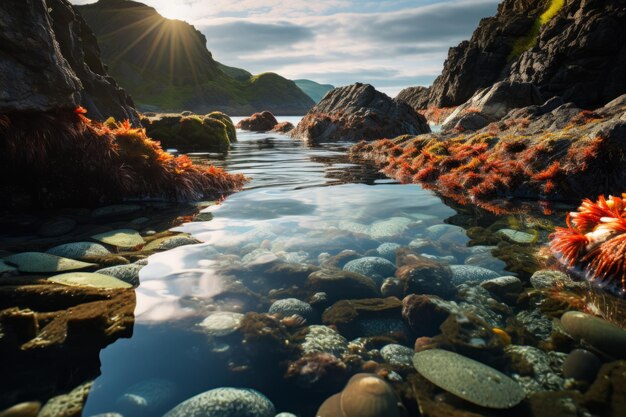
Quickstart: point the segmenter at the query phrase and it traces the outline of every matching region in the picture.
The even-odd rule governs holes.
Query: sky
[[[470,37],[481,18],[494,15],[499,0],[216,0],[140,0],[154,8],[165,17],[184,20],[196,26],[207,37],[207,46],[216,60],[224,64],[245,69],[254,74],[272,71],[290,79],[304,78],[337,86],[360,82],[368,83],[392,96],[404,87],[421,85],[428,86],[441,71],[449,48]],[[93,3],[95,0],[70,0],[75,4]]]

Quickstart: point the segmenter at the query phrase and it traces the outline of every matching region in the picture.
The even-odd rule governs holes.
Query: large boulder
[[[489,121],[495,121],[504,117],[513,109],[542,104],[543,100],[541,93],[533,84],[517,82],[498,82],[491,87],[481,90],[465,103],[457,107],[453,113],[444,121],[442,129],[449,129],[454,127],[465,117],[473,113],[478,113],[483,118]],[[486,124],[482,126],[477,126],[478,130]]]
[[[237,124],[237,128],[244,130],[252,131],[257,132],[266,132],[272,130],[279,123],[275,117],[271,112],[267,111],[255,113],[249,117],[242,120]]]
[[[409,87],[404,89],[400,91],[396,97],[397,100],[403,101],[410,105],[417,110],[421,110],[427,108],[429,103],[430,87],[417,86],[415,87]]]
[[[406,134],[417,135],[431,131],[424,117],[415,112],[411,106],[400,100],[392,99],[368,84],[357,83],[353,85],[337,88],[331,91],[305,116],[291,134],[295,138],[302,140],[310,144],[315,144],[323,142],[373,140],[381,138],[391,138]]]
[[[159,141],[165,148],[179,148],[183,150],[190,150],[224,152],[229,150],[231,141],[237,140],[231,137],[235,128],[229,118],[221,113],[212,113],[205,116],[191,115],[186,116],[173,114],[166,114],[151,118],[143,118],[142,122],[148,135],[152,138]]]
[[[127,119],[138,124],[138,118],[130,98],[107,74],[99,56],[99,49],[91,31],[66,0],[5,0],[0,5],[0,84],[2,88],[0,95],[0,113],[10,113],[18,111],[45,112],[63,109],[72,109],[79,105],[89,109],[90,117],[101,120],[111,115],[120,120]]]

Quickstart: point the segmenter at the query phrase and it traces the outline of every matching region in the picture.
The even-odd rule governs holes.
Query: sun
[[[155,8],[159,14],[168,19],[181,20],[186,20],[187,17],[185,13],[185,8],[175,2],[168,2],[168,4],[160,5]]]

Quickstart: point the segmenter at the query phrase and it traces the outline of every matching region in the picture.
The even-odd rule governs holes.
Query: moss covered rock
[[[227,115],[216,112],[209,116],[202,117],[195,115],[186,116],[176,115],[166,115],[156,118],[151,119],[145,125],[146,131],[148,135],[161,142],[162,146],[167,147],[175,147],[187,150],[198,150],[224,152],[230,148],[231,137],[237,138],[234,132],[234,127]]]

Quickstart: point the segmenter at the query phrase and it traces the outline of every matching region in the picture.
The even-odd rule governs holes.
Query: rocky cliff
[[[411,102],[419,106],[449,107],[464,103],[480,89],[489,87],[499,81],[519,81],[534,83],[545,97],[557,96],[582,107],[598,107],[626,92],[626,47],[623,41],[626,37],[626,0],[505,0],[500,4],[496,16],[483,19],[469,41],[465,41],[450,50],[441,75],[434,82],[429,91],[421,91]]]
[[[406,134],[419,134],[431,131],[424,117],[418,114],[406,103],[393,99],[378,91],[368,84],[357,83],[352,85],[333,89],[305,116],[291,133],[292,137],[302,140],[309,144],[317,144],[323,142],[371,140],[383,138],[391,138]]]
[[[191,110],[199,114],[217,110],[234,115],[247,115],[259,110],[269,110],[278,114],[305,114],[315,103],[291,81],[272,73],[246,77],[246,72],[223,66],[214,60],[206,45],[208,40],[194,27],[184,21],[165,19],[153,8],[137,2],[124,0],[100,0],[96,3],[77,7],[98,38],[102,51],[103,61],[108,65],[110,73],[131,93],[142,110],[171,111]]]
[[[112,116],[120,120],[129,119],[134,122],[139,121],[131,99],[106,72],[100,60],[98,45],[91,31],[66,0],[28,0],[24,1],[8,0],[0,3],[0,84],[2,88],[0,95],[0,113],[21,111],[30,112],[44,112],[62,109],[73,109],[79,105],[85,107],[92,118],[101,119]]]

